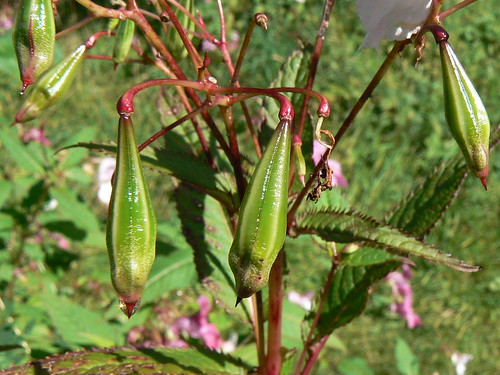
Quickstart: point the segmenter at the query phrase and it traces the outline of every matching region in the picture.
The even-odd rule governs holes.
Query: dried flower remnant
[[[332,171],[331,180],[331,186],[340,186],[347,187],[348,183],[343,174],[342,169],[340,164],[337,160],[333,159],[328,159],[328,165]],[[322,155],[326,152],[327,148],[318,141],[314,139],[313,148],[313,153],[312,158],[315,165],[317,165],[321,159]]]

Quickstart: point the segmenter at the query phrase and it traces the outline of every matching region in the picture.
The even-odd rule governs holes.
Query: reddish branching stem
[[[106,31],[102,31],[94,34],[86,40],[85,45],[87,49],[91,49],[95,44],[100,37],[105,36],[109,36],[110,34]]]

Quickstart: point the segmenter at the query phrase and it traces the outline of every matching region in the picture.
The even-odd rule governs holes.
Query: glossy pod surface
[[[229,263],[235,277],[238,299],[249,297],[267,284],[271,268],[284,242],[286,233],[289,173],[291,142],[291,122],[287,120],[282,120],[276,129],[252,176],[241,204],[237,229],[229,254]]]
[[[445,105],[445,113],[448,125],[454,138],[460,147],[467,163],[469,167],[484,183],[488,173],[489,145],[490,122],[485,108],[478,94],[451,46],[448,42],[443,41],[439,43],[440,47]]]
[[[129,318],[139,307],[140,299],[155,257],[157,224],[156,219],[143,173],[132,122],[129,117],[121,116],[119,121],[117,162],[114,177],[108,215],[106,239],[110,263],[112,283],[120,298],[120,307]]]
[[[22,92],[28,86],[34,82],[49,68],[53,61],[55,42],[55,25],[53,9],[51,0],[22,0],[17,11],[13,34],[13,41],[23,85]]]
[[[115,64],[122,63],[126,58],[130,50],[133,39],[135,28],[135,23],[131,20],[127,19],[123,21],[120,21],[117,32],[112,56]]]
[[[24,101],[15,118],[15,122],[22,123],[29,121],[37,117],[41,112],[59,101],[68,90],[74,78],[76,72],[83,61],[86,50],[86,45],[81,45],[75,51],[45,73],[36,83],[32,85],[31,90],[27,93]]]

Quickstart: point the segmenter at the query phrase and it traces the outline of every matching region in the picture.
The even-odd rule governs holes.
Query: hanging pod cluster
[[[23,123],[31,120],[35,118],[43,111],[58,102],[68,91],[77,71],[83,60],[87,48],[84,44],[79,46],[76,50],[56,65],[42,75],[39,80],[32,85],[16,115],[14,123]]]
[[[24,92],[27,87],[38,79],[51,65],[53,60],[55,44],[55,27],[54,14],[52,6],[52,0],[21,0],[16,15],[13,34],[13,41],[23,86],[21,92]]]
[[[237,303],[243,298],[249,297],[261,289],[267,284],[272,266],[284,242],[286,233],[290,154],[291,150],[292,128],[291,119],[282,119],[276,129],[251,178],[240,207],[238,227],[229,254],[229,263],[236,280]]]
[[[434,26],[433,33],[440,50],[444,95],[444,103],[446,120],[453,136],[461,149],[468,166],[481,181],[486,189],[486,179],[488,175],[489,143],[490,123],[484,104],[451,46],[448,42],[448,35],[445,30],[438,26]]]
[[[122,115],[119,121],[117,153],[117,162],[112,185],[112,193],[109,206],[106,239],[109,257],[112,283],[119,296],[121,309],[129,318],[137,311],[146,282],[155,257],[157,222],[143,173],[132,121],[130,117]]]

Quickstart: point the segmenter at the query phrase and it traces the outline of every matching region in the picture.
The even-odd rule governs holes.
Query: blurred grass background
[[[318,373],[330,374],[332,366],[347,358],[362,357],[376,374],[394,374],[394,347],[396,338],[401,337],[409,344],[419,361],[422,374],[454,374],[449,355],[454,352],[469,353],[474,356],[467,373],[474,374],[496,373],[500,371],[499,320],[500,278],[497,252],[500,244],[499,228],[500,160],[496,149],[491,156],[487,194],[478,181],[469,175],[455,202],[430,235],[428,241],[469,263],[483,265],[484,270],[476,274],[463,274],[444,267],[417,261],[412,282],[415,294],[415,310],[422,318],[423,326],[413,330],[406,329],[404,321],[388,312],[390,288],[382,282],[376,286],[364,315],[336,332],[345,348],[323,352]],[[445,125],[438,49],[432,41],[427,44],[422,61],[415,70],[416,53],[409,47],[403,52],[354,123],[333,156],[340,161],[349,186],[341,191],[352,206],[381,220],[438,163],[459,152]],[[302,43],[313,43],[322,10],[321,1],[267,0],[225,1],[228,29],[238,30],[241,38],[251,15],[260,10],[270,15],[270,26],[267,32],[256,30],[241,76],[242,84],[264,87],[272,81],[285,58]],[[116,101],[128,87],[144,80],[162,76],[157,72],[136,64],[122,65],[114,73],[109,61],[86,61],[67,100],[30,124],[34,126],[46,125],[48,137],[56,144],[80,128],[95,128],[95,141],[106,141],[115,139],[117,118],[115,110]],[[333,131],[337,129],[383,60],[392,43],[383,41],[380,54],[373,50],[357,50],[365,34],[358,20],[354,1],[338,1],[334,9],[314,88],[327,96],[333,106],[333,113],[324,126]],[[443,24],[450,35],[450,41],[487,107],[493,128],[499,125],[500,85],[498,55],[500,51],[500,9],[494,0],[482,0],[446,19]],[[0,35],[0,118],[11,121],[20,102],[17,94],[20,84],[10,44],[10,30]],[[296,265],[289,277],[289,287],[305,293],[314,286],[307,274],[313,272],[321,276],[325,266],[319,259],[312,272],[310,254],[306,250],[289,255],[289,261]],[[138,98],[135,122],[142,124],[138,130],[139,138],[145,137],[160,126],[152,90]],[[68,53],[94,31],[102,29],[106,23],[100,20],[58,41],[58,56]],[[71,2],[61,2],[58,28],[62,29],[85,15],[85,10]],[[209,1],[197,4],[211,30],[217,34],[218,26],[215,2]],[[96,203],[95,190],[75,186],[100,219],[104,220],[105,210]],[[222,85],[229,80],[225,71],[216,69],[221,59],[212,53],[213,73]],[[168,218],[168,203],[164,196],[153,193],[161,210],[162,219]],[[98,43],[91,54],[110,54],[112,40]],[[164,195],[164,178],[155,190]],[[458,1],[446,1],[450,6]],[[2,163],[4,169],[13,168]],[[68,274],[68,285],[73,277]]]

